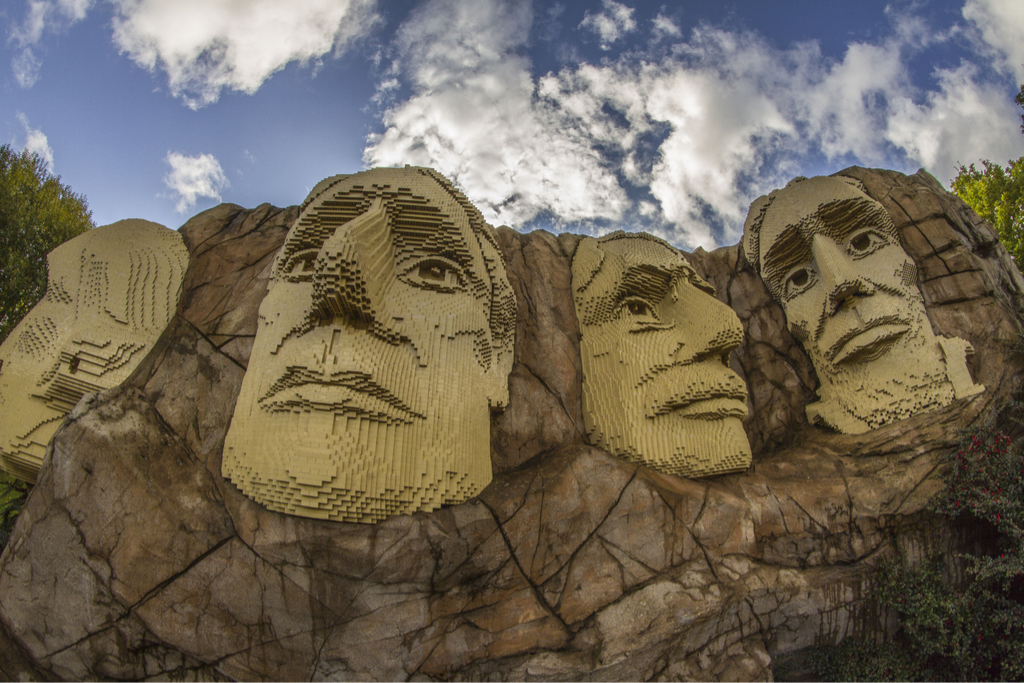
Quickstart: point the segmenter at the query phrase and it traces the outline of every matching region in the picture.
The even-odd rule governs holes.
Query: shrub
[[[32,486],[4,472],[0,471],[0,553],[6,545],[13,530],[14,524]]]
[[[944,558],[938,556],[913,569],[900,562],[883,563],[878,570],[875,599],[896,613],[901,626],[892,643],[872,644],[848,639],[837,646],[818,650],[809,659],[815,674],[825,680],[1024,680],[1024,523],[1024,439],[1013,440],[1007,435],[981,432],[969,435],[958,450],[945,490],[932,501],[931,509],[949,520],[966,519],[979,529],[989,525],[995,529],[998,541],[996,552],[985,555],[964,555],[968,580],[963,588],[955,591],[943,579]]]

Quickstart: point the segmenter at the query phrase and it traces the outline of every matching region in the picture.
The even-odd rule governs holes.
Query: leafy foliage
[[[958,166],[958,174],[953,180],[951,186],[954,192],[983,218],[993,225],[1004,245],[1020,268],[1024,267],[1024,156],[1016,160],[1011,160],[1006,168],[986,160],[981,161],[984,170],[977,170],[973,163],[966,167]]]
[[[0,147],[0,274],[0,343],[43,296],[46,288],[46,255],[56,246],[94,226],[85,198],[75,193],[47,170],[45,162],[36,154],[25,151],[16,154],[8,144]]]
[[[848,638],[835,647],[823,648],[814,651],[808,661],[818,679],[826,681],[900,681],[933,680],[928,671],[919,671],[916,660],[904,647],[896,643],[869,644],[859,640]]]
[[[1024,156],[1015,160],[1010,160],[1005,168],[988,160],[981,160],[982,170],[978,170],[973,163],[968,166],[957,166],[958,173],[951,183],[951,189],[977,213],[996,229],[1002,242],[1020,268],[1024,271]],[[1014,100],[1018,105],[1024,107],[1024,84]]]
[[[19,480],[4,472],[0,471],[0,552],[5,547],[9,539],[17,517],[32,486],[27,483]]]
[[[951,520],[961,518],[972,521],[976,529],[990,524],[997,532],[997,552],[985,556],[965,555],[969,583],[961,590],[952,590],[942,577],[943,558],[937,557],[914,570],[899,562],[880,566],[875,598],[898,614],[902,630],[894,642],[878,645],[846,640],[838,646],[817,651],[811,659],[816,674],[824,680],[1024,680],[1024,578],[1024,438],[1013,441],[1006,435],[981,432],[967,436],[956,456],[946,490],[932,502],[932,510]]]

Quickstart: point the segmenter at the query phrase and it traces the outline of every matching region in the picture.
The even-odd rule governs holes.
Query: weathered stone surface
[[[864,434],[844,437],[807,424],[803,411],[818,383],[810,361],[787,331],[784,316],[736,247],[692,254],[691,261],[740,317],[748,337],[731,362],[749,384],[751,415],[745,423],[755,456],[748,472],[694,480],[667,476],[624,461],[583,443],[578,332],[568,281],[575,237],[497,230],[520,311],[509,408],[492,423],[494,482],[466,504],[367,525],[324,522],[272,513],[244,496],[220,475],[221,451],[245,368],[270,265],[295,209],[219,207],[194,218],[183,229],[192,259],[177,317],[128,384],[84,399],[55,436],[36,487],[0,561],[0,675],[11,678],[339,679],[768,679],[774,662],[802,648],[880,629],[886,618],[867,598],[876,562],[897,553],[917,562],[932,552],[965,548],[976,533],[944,523],[926,511],[961,429],[985,420],[999,402],[1019,391],[1022,360],[1008,343],[1020,335],[1022,280],[987,227],[925,177],[849,168],[891,212],[927,283],[956,276],[985,286],[960,288],[963,300],[929,298],[929,314],[937,333],[966,337],[976,348],[970,371],[989,388],[983,395]]]
[[[561,445],[584,442],[584,426],[582,414],[582,368],[580,360],[579,329],[571,292],[570,263],[579,237],[567,234],[556,237],[544,230],[522,235],[503,225],[497,231],[498,241],[508,265],[508,274],[517,298],[516,361],[509,379],[510,393],[517,397],[504,412],[494,419],[495,428],[491,430],[495,472],[519,465],[536,455]]]

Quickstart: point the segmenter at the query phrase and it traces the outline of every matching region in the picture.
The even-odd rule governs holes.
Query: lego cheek
[[[893,275],[899,278],[903,286],[908,289],[916,287],[918,283],[918,270],[915,264],[906,259]]]
[[[807,342],[810,336],[806,323],[803,321],[790,321],[788,327],[789,330],[795,339],[801,343]]]
[[[302,334],[309,326],[313,291],[311,283],[289,283],[279,282],[272,285],[260,308],[259,315],[260,328],[264,329],[264,335],[274,343],[271,353],[275,353],[285,339],[294,334]]]

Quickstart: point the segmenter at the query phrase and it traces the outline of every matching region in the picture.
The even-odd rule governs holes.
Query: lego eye
[[[620,307],[620,317],[627,317],[631,319],[635,319],[639,322],[648,321],[656,321],[658,317],[653,306],[646,300],[640,297],[633,296],[628,298],[623,301]]]
[[[847,244],[848,253],[855,258],[868,255],[877,249],[888,244],[888,241],[873,229],[868,229],[857,233],[851,237]]]
[[[281,275],[285,280],[296,282],[307,281],[311,280],[314,272],[316,260],[320,251],[317,247],[298,251],[290,255],[286,260],[280,269]]]
[[[450,260],[439,257],[431,257],[413,264],[401,277],[403,281],[415,287],[449,293],[465,290],[465,277],[463,268]]]
[[[788,298],[798,295],[810,287],[814,280],[813,271],[805,265],[799,266],[790,271],[784,283],[785,296]]]

